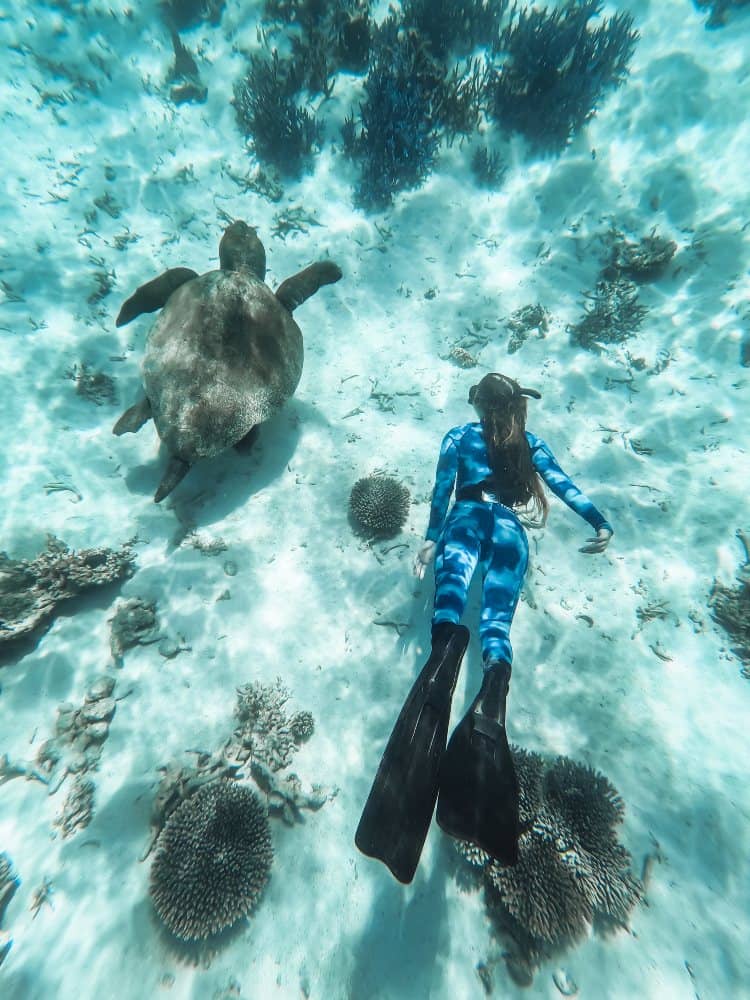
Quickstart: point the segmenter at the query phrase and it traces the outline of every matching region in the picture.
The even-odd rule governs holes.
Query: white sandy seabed
[[[449,149],[426,184],[375,218],[352,207],[353,168],[327,144],[310,175],[288,185],[280,205],[244,192],[230,179],[252,166],[228,100],[245,63],[236,45],[255,46],[256,10],[229,2],[219,27],[203,26],[185,34],[208,89],[208,103],[173,108],[162,85],[173,53],[151,3],[126,18],[123,5],[2,5],[0,24],[4,50],[2,244],[2,547],[16,558],[34,556],[50,531],[74,548],[121,544],[136,535],[137,572],[117,591],[83,600],[57,618],[33,649],[2,669],[0,753],[29,762],[53,728],[59,702],[80,702],[90,677],[110,669],[109,622],[118,596],[156,600],[163,627],[191,649],[166,660],[152,644],[129,651],[117,678],[120,701],[96,779],[96,811],[88,829],[64,841],[52,833],[63,792],[49,798],[37,782],[9,781],[0,790],[0,843],[23,880],[3,921],[15,940],[0,974],[5,999],[186,997],[465,998],[484,995],[475,967],[493,963],[496,996],[558,996],[549,965],[526,991],[512,984],[478,894],[460,891],[451,873],[452,845],[433,828],[414,884],[405,889],[353,847],[353,832],[388,732],[428,644],[431,586],[410,576],[412,556],[425,530],[435,458],[443,432],[470,417],[465,394],[478,373],[457,368],[445,356],[469,329],[488,335],[477,370],[504,370],[543,392],[528,422],[615,525],[615,538],[603,557],[579,554],[589,528],[555,500],[547,529],[533,533],[531,582],[514,624],[515,665],[508,726],[513,740],[532,750],[571,756],[606,773],[628,806],[621,834],[638,874],[646,853],[660,856],[628,932],[585,941],[560,959],[584,997],[750,997],[747,953],[750,688],[706,604],[715,577],[730,584],[743,555],[734,531],[746,525],[748,378],[739,356],[747,310],[750,19],[740,10],[730,27],[708,33],[688,0],[631,4],[641,36],[628,80],[560,159],[534,161],[513,141],[507,180],[496,194],[474,188],[465,150]],[[299,309],[307,357],[300,389],[249,457],[227,454],[194,469],[171,498],[157,508],[151,500],[166,460],[150,423],[137,436],[112,437],[114,419],[136,398],[148,316],[116,331],[118,305],[136,286],[169,266],[215,267],[224,214],[255,224],[267,247],[270,285],[326,253],[340,264],[345,277]],[[237,685],[279,676],[316,720],[316,732],[293,762],[300,779],[339,789],[335,798],[294,828],[273,821],[275,860],[271,881],[256,914],[205,969],[180,962],[160,932],[148,895],[148,863],[140,864],[159,766],[217,744],[230,726]],[[612,222],[636,239],[655,228],[680,247],[668,274],[639,293],[649,312],[637,337],[598,355],[570,345],[566,325],[576,321],[602,262],[601,236]],[[346,515],[350,486],[375,468],[400,476],[413,495],[402,547],[368,546],[353,534]],[[550,332],[508,357],[504,316],[534,301],[551,310]],[[65,370],[83,362],[116,378],[119,406],[96,406],[77,396]],[[301,204],[320,224],[282,240],[271,235],[277,212]],[[456,721],[480,683],[479,650],[473,639],[454,701]],[[204,555],[184,538],[183,523],[228,547],[218,558]],[[354,79],[339,84],[326,113],[343,118]],[[97,271],[111,274],[112,293],[91,301]],[[55,892],[34,917],[30,903],[46,878]],[[666,617],[640,623],[637,609],[665,601]],[[121,214],[85,215],[108,192]],[[402,637],[374,619],[410,623]],[[80,494],[44,490],[49,482],[68,483]],[[139,238],[118,251],[115,238],[129,232]],[[476,624],[475,595],[466,622]]]

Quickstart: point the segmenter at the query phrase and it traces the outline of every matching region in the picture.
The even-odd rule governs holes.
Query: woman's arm
[[[433,492],[429,523],[425,541],[420,548],[415,558],[413,569],[414,573],[419,579],[423,579],[427,567],[433,560],[436,548],[437,540],[442,530],[456,479],[458,463],[458,456],[455,438],[455,428],[444,436],[437,465],[435,484]]]
[[[590,553],[603,551],[613,533],[612,527],[604,516],[561,468],[548,445],[541,439],[529,434],[532,459],[535,468],[550,490],[563,501],[566,505],[590,524],[597,533],[596,537],[588,541],[581,551]]]
[[[436,542],[442,531],[456,479],[458,463],[458,452],[454,435],[454,430],[450,430],[445,436],[442,442],[438,460],[428,528],[425,536],[428,541]]]

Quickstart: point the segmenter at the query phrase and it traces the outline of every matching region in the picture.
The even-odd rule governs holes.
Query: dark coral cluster
[[[216,25],[220,22],[226,0],[161,0],[159,7],[162,18],[169,28],[177,31],[191,28],[204,21]]]
[[[431,171],[437,153],[439,138],[431,63],[424,56],[421,44],[414,34],[391,31],[382,32],[364,87],[364,100],[360,106],[358,130],[353,117],[345,123],[343,135],[346,152],[359,162],[360,178],[356,188],[356,200],[364,206],[379,209],[387,207],[396,192],[420,185]],[[397,23],[391,20],[391,30]]]
[[[479,47],[494,47],[498,41],[502,19],[508,7],[508,0],[404,0],[402,6],[404,23],[418,32],[421,38],[425,39],[435,57],[445,61],[451,54],[462,56]]]
[[[620,344],[637,333],[648,310],[639,300],[639,285],[661,278],[678,248],[675,242],[657,234],[655,230],[636,241],[630,240],[613,225],[602,238],[607,252],[594,292],[584,293],[587,301],[582,319],[567,328],[572,344],[594,351],[600,351],[607,345]]]
[[[624,81],[638,36],[629,13],[602,18],[599,0],[575,0],[554,9],[511,6],[507,0],[406,0],[376,24],[368,0],[266,0],[264,40],[270,55],[251,57],[248,76],[234,87],[238,124],[252,141],[259,160],[297,176],[322,138],[322,103],[313,114],[305,104],[311,94],[330,96],[341,71],[363,74],[361,99],[354,104],[340,129],[345,153],[357,162],[359,173],[354,199],[367,209],[386,209],[398,192],[420,186],[433,170],[441,144],[475,135],[484,118],[497,123],[501,134],[520,131],[538,151],[560,151],[594,114],[604,95]],[[471,166],[478,182],[489,187],[501,183],[505,165],[484,143],[475,150]],[[274,49],[270,41],[281,29],[286,33]],[[279,51],[292,52],[282,60]]]
[[[745,561],[739,569],[737,575],[737,585],[732,588],[715,580],[709,603],[713,618],[727,633],[733,643],[733,651],[738,657],[743,665],[742,672],[745,677],[750,678],[750,537],[744,532],[738,529],[737,536],[745,551]]]
[[[360,479],[354,484],[350,494],[349,509],[351,518],[359,532],[371,538],[388,538],[398,533],[406,522],[410,504],[410,495],[408,489],[395,478],[381,473],[376,473]]]
[[[507,166],[503,161],[499,153],[484,146],[477,146],[473,152],[470,167],[476,183],[480,187],[491,189],[499,187],[507,170]]]
[[[151,871],[150,890],[156,910],[167,927],[176,937],[186,940],[201,940],[221,932],[249,914],[257,903],[270,876],[273,852],[267,815],[259,797],[250,789],[228,780],[220,780],[203,787],[177,807],[161,832]]]
[[[191,52],[181,41],[177,32],[173,29],[171,33],[175,59],[167,77],[167,82],[170,86],[170,99],[177,105],[188,102],[201,103],[205,102],[207,98],[207,89],[202,82],[197,64]]]
[[[539,303],[521,307],[513,312],[506,322],[506,326],[509,332],[508,349],[509,354],[515,353],[526,340],[531,332],[536,331],[537,338],[544,339],[548,333],[550,315],[548,310]]]
[[[238,122],[243,132],[252,138],[255,154],[262,163],[273,166],[284,175],[299,176],[322,137],[322,126],[310,112],[295,99],[296,83],[292,59],[282,60],[275,49],[270,56],[254,55],[251,59],[247,75],[235,85],[234,106]]]
[[[595,351],[601,351],[603,346],[621,343],[636,333],[640,327],[647,310],[638,300],[638,287],[636,283],[624,277],[619,277],[610,280],[604,279],[598,282],[593,292],[586,295],[587,301],[583,317],[569,328],[571,343]]]
[[[298,89],[307,89],[311,94],[322,93],[329,95],[334,75],[343,70],[359,72],[366,68],[371,39],[372,26],[368,0],[265,0],[265,18],[274,22],[279,22],[291,29],[289,37],[295,64]]]
[[[638,283],[644,283],[661,277],[672,260],[677,249],[677,244],[673,241],[657,234],[655,230],[637,241],[630,240],[613,226],[605,237],[608,253],[608,259],[602,273],[606,280],[622,276]]]
[[[110,624],[110,647],[113,659],[117,666],[122,667],[124,652],[138,645],[147,645],[157,641],[161,637],[155,602],[133,597],[119,603]]]
[[[630,912],[641,897],[642,887],[631,871],[631,854],[618,842],[616,829],[625,815],[623,802],[607,778],[595,770],[563,756],[551,760],[513,746],[512,751],[520,785],[520,819],[523,832],[519,841],[519,863],[505,868],[471,845],[462,845],[460,849],[470,862],[481,866],[490,909],[500,928],[509,933],[517,946],[516,963],[531,969],[552,950],[580,939],[594,925],[604,928],[626,925]]]
[[[532,146],[542,151],[559,152],[593,115],[604,93],[624,82],[638,36],[630,14],[619,13],[590,29],[589,22],[601,13],[602,5],[598,0],[575,0],[551,11],[533,7],[514,10],[510,24],[504,30],[498,46],[504,57],[499,66],[492,70],[487,90],[488,115],[505,129],[523,134]]]
[[[726,25],[728,18],[728,12],[733,9],[741,8],[750,5],[750,0],[694,0],[696,7],[701,10],[706,10],[710,13],[706,23],[706,28],[716,28]]]
[[[0,926],[2,923],[6,908],[20,884],[20,880],[13,868],[12,860],[6,854],[0,852]],[[12,938],[9,933],[0,929],[0,967],[12,946]]]
[[[95,548],[73,551],[57,538],[49,534],[45,550],[32,560],[13,560],[4,552],[0,552],[0,644],[20,638],[34,631],[39,625],[53,616],[58,605],[78,595],[88,588],[105,585],[122,579],[132,574],[134,559],[129,545],[123,546],[119,551],[106,548]]]
[[[115,404],[117,400],[116,388],[114,379],[105,373],[92,368],[84,362],[79,365],[75,364],[65,373],[67,377],[74,381],[76,394],[86,400],[98,406],[105,404]]]

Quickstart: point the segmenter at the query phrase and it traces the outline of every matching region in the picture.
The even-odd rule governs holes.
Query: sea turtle
[[[245,451],[254,441],[257,425],[276,413],[297,388],[303,365],[303,337],[291,313],[323,285],[337,282],[342,270],[330,260],[316,262],[284,281],[274,293],[265,283],[265,251],[255,229],[237,220],[226,228],[219,245],[220,268],[199,276],[189,268],[174,268],[140,287],[123,305],[115,323],[119,328],[141,314],[163,309],[148,335],[142,369],[145,396],[121,416],[113,428],[114,435],[138,431],[151,416],[171,458],[154,498],[157,503],[169,494],[198,459],[213,456],[230,447]]]

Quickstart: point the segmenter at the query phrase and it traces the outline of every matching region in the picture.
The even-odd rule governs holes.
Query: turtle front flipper
[[[147,397],[144,398],[124,412],[113,427],[113,434],[119,436],[125,433],[136,433],[152,416],[152,412],[151,405]]]
[[[237,453],[244,455],[250,452],[258,439],[259,431],[259,425],[255,424],[245,435],[245,436],[235,443],[233,447]]]
[[[173,292],[183,284],[199,275],[190,268],[179,267],[170,269],[158,277],[140,286],[132,296],[125,301],[121,308],[116,321],[116,328],[125,325],[141,314],[153,312],[163,307]]]
[[[189,463],[176,456],[171,456],[167,469],[154,496],[154,501],[157,503],[161,502],[175,488],[188,472],[191,467]]]
[[[291,313],[324,285],[334,283],[342,277],[342,271],[334,262],[327,260],[314,263],[296,274],[284,280],[275,293],[277,299]]]

